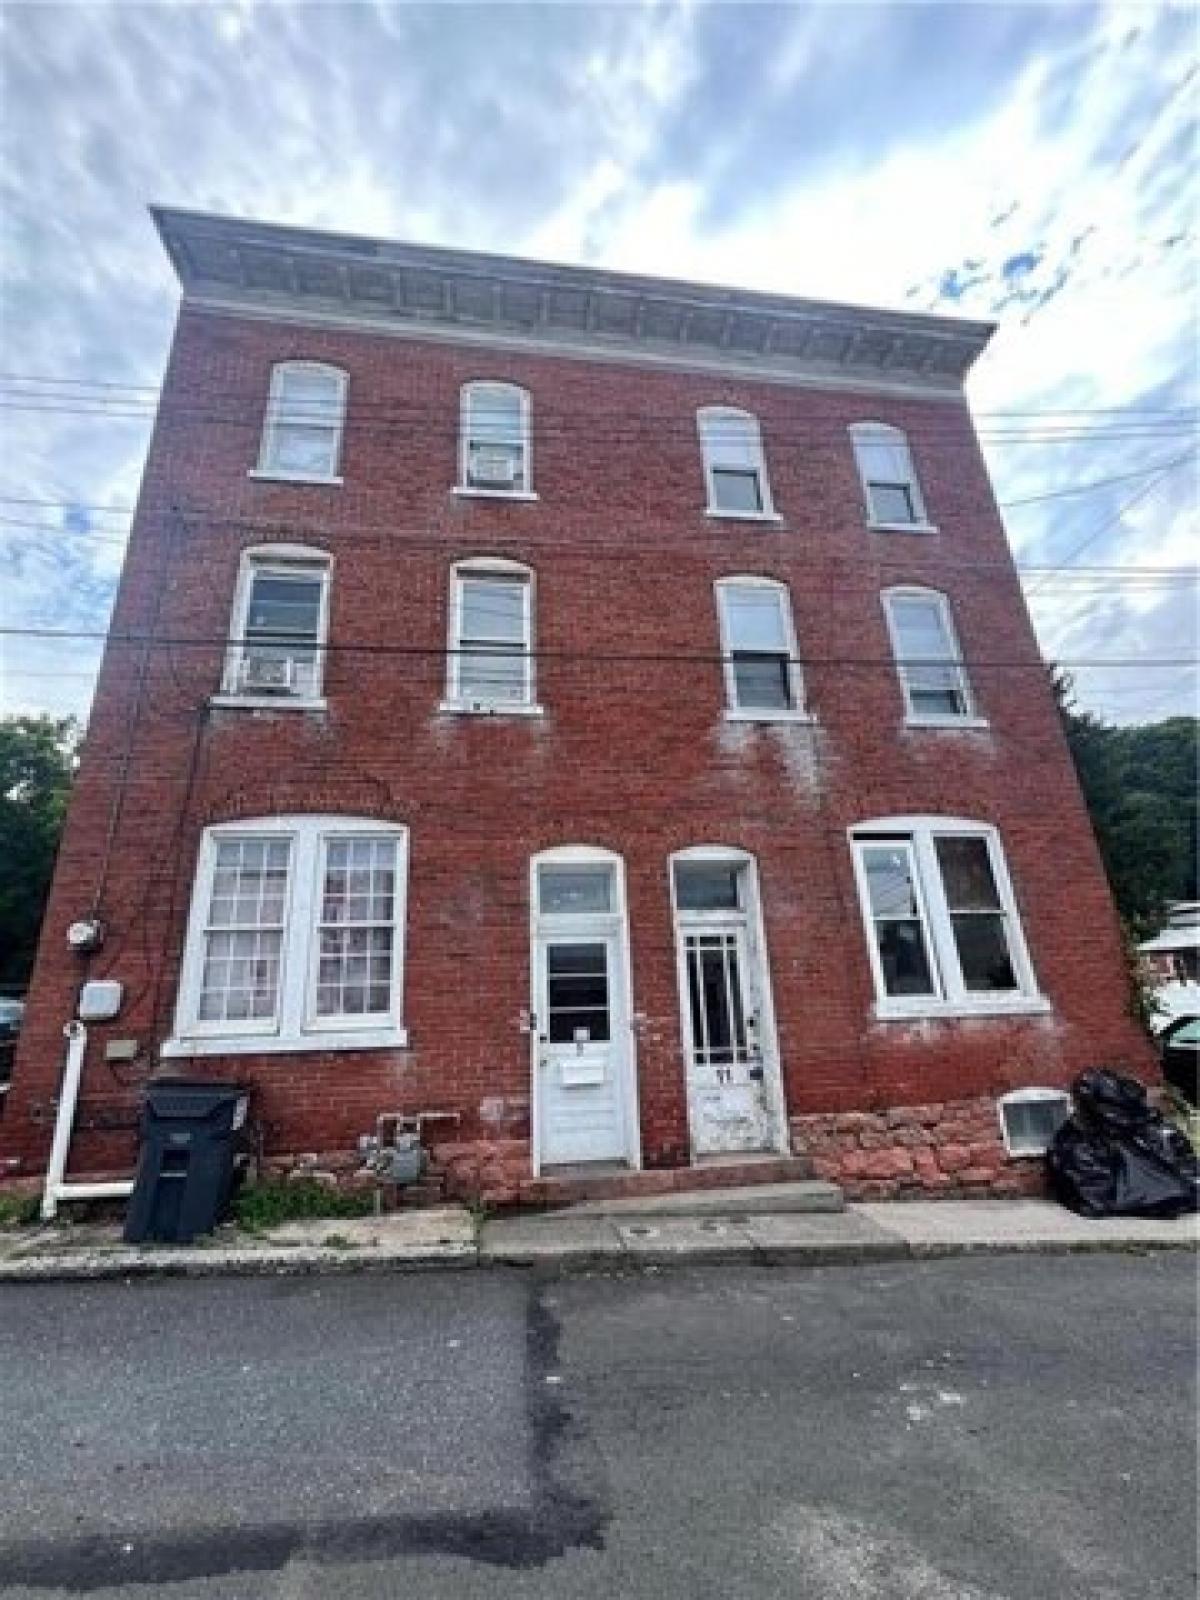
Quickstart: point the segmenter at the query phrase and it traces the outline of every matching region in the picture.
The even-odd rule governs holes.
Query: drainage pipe
[[[64,1026],[64,1034],[68,1041],[66,1061],[59,1095],[54,1134],[46,1175],[41,1211],[42,1220],[50,1221],[56,1216],[59,1201],[65,1199],[125,1198],[132,1194],[133,1180],[86,1183],[67,1183],[65,1176],[87,1040],[87,1031],[82,1022],[75,1020]]]

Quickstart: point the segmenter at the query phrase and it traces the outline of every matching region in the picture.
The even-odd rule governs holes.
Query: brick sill
[[[325,712],[328,708],[328,702],[325,698],[305,699],[283,695],[274,697],[241,695],[223,693],[210,697],[209,705],[220,709],[277,710],[292,712]]]
[[[408,1029],[392,1030],[333,1031],[286,1038],[276,1035],[244,1036],[204,1036],[193,1038],[175,1038],[164,1041],[159,1050],[160,1058],[210,1057],[261,1054],[282,1054],[408,1048]]]
[[[311,475],[267,469],[250,469],[246,475],[253,480],[314,486],[329,486],[340,487],[345,483],[341,475]]]
[[[1000,1018],[1050,1015],[1053,1008],[1048,1000],[1037,998],[1011,1002],[973,1005],[958,1003],[923,1006],[919,1008],[897,1007],[878,1001],[872,1009],[873,1020],[880,1022],[919,1022],[949,1020],[968,1020],[977,1018],[991,1020]]]

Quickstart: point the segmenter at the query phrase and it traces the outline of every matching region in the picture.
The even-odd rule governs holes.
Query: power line
[[[1117,407],[1042,407],[1038,408],[978,410],[974,415],[990,417],[1123,416],[1200,416],[1200,406],[1148,407],[1124,405]],[[0,372],[0,383],[76,386],[158,394],[163,392],[164,384],[123,382],[75,376]],[[485,405],[482,409],[499,413],[504,408]],[[613,416],[626,414],[613,411]]]
[[[111,644],[131,644],[163,649],[186,648],[245,647],[246,639],[235,635],[192,636],[156,636],[152,634],[101,630],[0,626],[0,636],[49,639],[104,640]],[[703,652],[588,652],[535,648],[522,653],[530,658],[568,661],[587,665],[599,663],[673,664],[700,663],[726,664],[736,659],[730,654]],[[389,644],[364,641],[306,641],[303,648],[321,654],[357,654],[404,658],[427,658],[477,654],[476,650],[462,647]],[[1171,667],[1200,664],[1200,656],[1179,657],[1087,658],[1055,658],[1055,664],[1063,667],[1100,666],[1119,668]],[[884,667],[895,671],[895,657],[839,656],[788,658],[794,664]],[[1025,658],[970,658],[968,666],[1045,670],[1045,661]],[[905,665],[948,665],[947,657],[903,657]]]

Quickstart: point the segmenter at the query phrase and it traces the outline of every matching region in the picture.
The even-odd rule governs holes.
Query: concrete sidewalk
[[[398,1270],[431,1266],[637,1264],[723,1259],[825,1263],[841,1261],[893,1260],[982,1253],[1112,1251],[1198,1247],[1200,1220],[1082,1219],[1052,1203],[1040,1200],[911,1202],[851,1205],[841,1212],[743,1212],[732,1194],[727,1212],[717,1214],[706,1204],[690,1216],[642,1205],[636,1213],[590,1214],[586,1209],[495,1218],[479,1226],[470,1212],[455,1206],[369,1218],[287,1224],[264,1234],[246,1235],[227,1228],[192,1246],[127,1247],[115,1225],[71,1224],[0,1234],[0,1282],[111,1278],[153,1275],[272,1274]]]

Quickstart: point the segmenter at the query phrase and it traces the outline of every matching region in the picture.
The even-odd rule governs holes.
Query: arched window
[[[327,636],[332,561],[325,551],[304,545],[276,544],[251,548],[242,553],[231,617],[223,683],[224,695],[255,702],[263,700],[295,708],[321,703]]]
[[[476,380],[463,385],[461,395],[459,489],[478,494],[529,497],[532,493],[531,400],[528,391],[511,383],[489,380]]]
[[[851,828],[850,839],[877,998],[876,1014],[882,1018],[1049,1009],[1039,996],[997,830],[987,824],[952,818],[919,816],[877,819]]]
[[[496,713],[535,711],[533,639],[534,575],[531,569],[518,563],[486,556],[457,562],[451,571],[448,671],[445,709]]]
[[[736,408],[712,406],[697,411],[697,424],[702,453],[709,515],[775,520],[759,425],[754,414]]]
[[[895,427],[874,421],[865,421],[851,425],[850,431],[870,526],[886,531],[929,531],[925,506],[905,434]]]
[[[333,366],[310,361],[289,361],[273,366],[258,469],[262,475],[314,482],[337,482],[338,476],[347,387],[347,373]]]
[[[403,826],[365,818],[328,815],[290,815],[240,820],[211,827],[203,834],[190,913],[173,1038],[162,1047],[167,1057],[403,1045],[402,978],[408,834]]]
[[[911,723],[934,726],[955,724],[975,720],[974,701],[952,617],[949,601],[943,593],[917,586],[897,586],[884,591],[882,597],[894,658],[905,699],[907,720]]]
[[[781,720],[805,715],[803,685],[788,588],[776,580],[753,576],[738,576],[719,579],[715,585],[728,715],[741,720]]]

